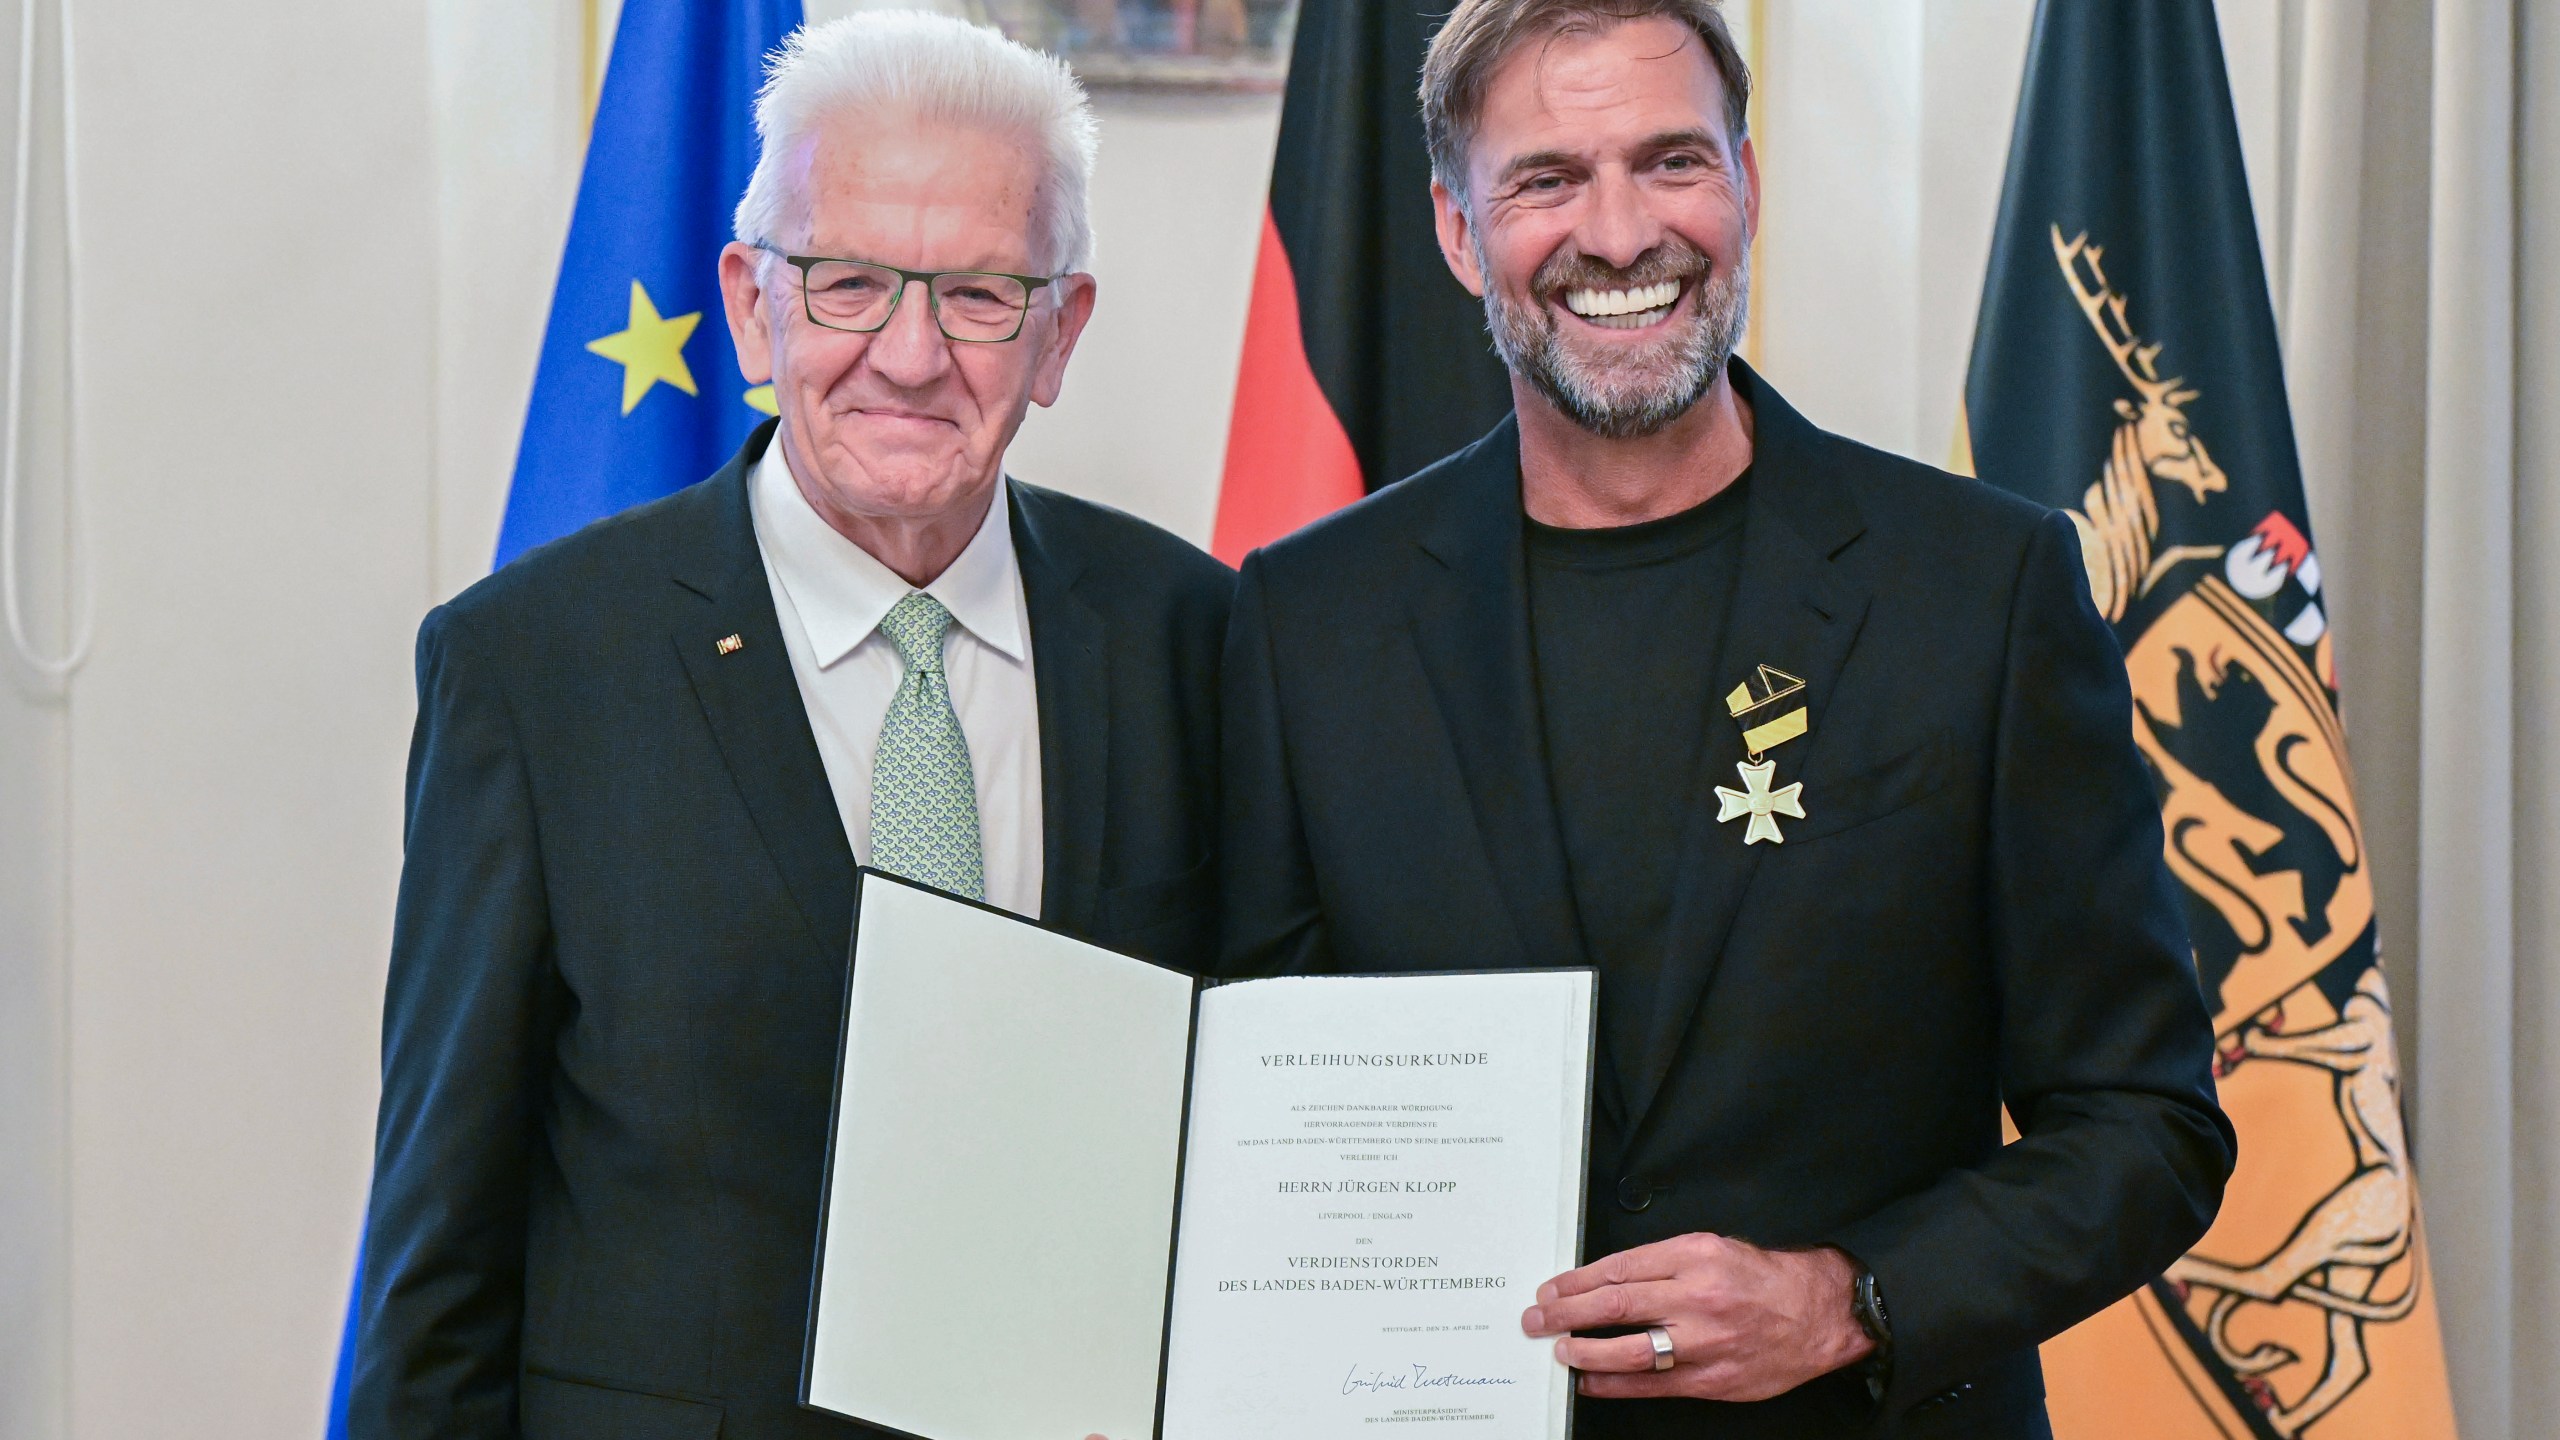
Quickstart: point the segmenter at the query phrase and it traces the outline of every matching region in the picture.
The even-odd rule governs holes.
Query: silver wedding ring
[[[1666,1328],[1659,1326],[1648,1327],[1646,1333],[1653,1347],[1653,1360],[1652,1369],[1657,1372],[1671,1370],[1676,1362],[1672,1337]]]

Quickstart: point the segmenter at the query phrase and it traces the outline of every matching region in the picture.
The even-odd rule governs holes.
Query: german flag
[[[1232,565],[1249,551],[1480,438],[1511,408],[1507,377],[1486,338],[1480,304],[1450,276],[1436,246],[1416,88],[1425,44],[1438,19],[1413,3],[1329,0],[1304,6],[1298,21],[1213,536],[1212,551]]]
[[[2042,0],[2037,15],[1966,390],[1970,460],[1983,478],[2071,513],[2099,608],[2117,627],[2135,696],[2134,732],[2162,806],[2169,867],[2183,886],[2200,984],[2216,1022],[2222,1101],[2240,1131],[2239,1167],[2218,1220],[2198,1246],[2145,1289],[2050,1344],[2044,1353],[2055,1434],[2068,1440],[2447,1440],[2455,1430],[2399,1090],[2390,998],[2377,962],[2371,867],[2339,720],[2337,667],[2212,0]]]

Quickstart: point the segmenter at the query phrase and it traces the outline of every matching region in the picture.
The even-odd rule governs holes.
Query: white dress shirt
[[[871,863],[869,823],[874,757],[888,708],[906,673],[900,654],[878,627],[893,605],[917,588],[828,525],[795,484],[778,435],[750,477],[751,510],[756,536],[793,671],[848,840],[858,863]],[[1001,484],[978,531],[955,561],[925,589],[955,617],[944,644],[946,681],[969,751],[977,796],[987,902],[1025,916],[1039,915],[1045,858],[1039,719],[1027,605],[1009,522],[1009,504]]]

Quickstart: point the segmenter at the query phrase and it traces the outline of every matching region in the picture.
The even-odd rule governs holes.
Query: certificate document
[[[1578,1264],[1591,1028],[1589,971],[1262,980],[1213,988],[1202,994],[1173,1308],[1164,1435],[1170,1440],[1440,1435],[1528,1440],[1565,1436],[1573,1384],[1546,1341],[1523,1336],[1519,1321],[1541,1282]]]
[[[864,872],[802,1400],[811,1406],[931,1440],[1146,1440],[1448,1435],[1478,1440],[1561,1440],[1569,1430],[1572,1375],[1517,1323],[1540,1282],[1578,1263],[1593,1042],[1593,974],[1586,970],[1290,978],[1208,984],[868,870]]]

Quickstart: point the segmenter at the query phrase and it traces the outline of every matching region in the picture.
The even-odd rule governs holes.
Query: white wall
[[[1252,267],[1257,253],[1279,116],[1278,97],[1104,95],[1098,99],[1104,145],[1095,180],[1100,304],[1070,370],[1070,384],[1058,407],[1030,415],[1008,460],[1021,477],[1128,508],[1206,547],[1210,537],[1241,348]]]
[[[323,1410],[369,1145],[379,980],[398,856],[399,778],[410,707],[407,642],[427,595],[436,227],[422,1],[266,0],[255,8],[89,0],[78,6],[78,253],[67,298],[78,314],[72,421],[97,598],[95,655],[58,696],[16,666],[0,709],[0,1068],[0,1223],[9,1290],[0,1311],[0,1427],[14,1437],[313,1434]],[[26,588],[60,643],[63,406],[58,337],[35,350]],[[38,314],[65,299],[57,239],[36,273]],[[39,142],[58,144],[57,99],[46,92]],[[41,208],[40,234],[63,221],[58,199]]]
[[[67,1414],[70,1286],[69,1007],[67,862],[69,714],[62,691],[0,638],[0,1437],[61,1435]],[[44,220],[32,227],[27,322],[30,433],[17,438],[29,473],[19,512],[18,586],[31,639],[43,655],[60,656],[71,639],[62,487],[65,236],[61,227],[59,89],[49,63],[38,70],[35,193]],[[0,42],[14,76],[18,27],[9,25]],[[39,37],[38,56],[51,58],[54,38],[50,24]]]
[[[582,124],[577,0],[265,0],[257,6],[81,0],[80,264],[66,298],[58,203],[39,208],[24,589],[47,645],[65,638],[62,440],[77,440],[98,599],[97,654],[62,696],[0,657],[0,1440],[314,1436],[325,1398],[368,1167],[380,987],[396,867],[412,629],[425,607],[482,574],[490,552],[577,169]],[[1826,424],[1934,460],[1947,452],[2030,0],[1772,0],[1764,343],[1772,377]],[[1104,304],[1061,406],[1027,425],[1013,459],[1022,474],[1123,504],[1197,538],[1207,535],[1276,107],[1269,98],[1104,96],[1105,157],[1097,185]],[[2227,0],[2226,25],[2263,214],[2274,214],[2275,0]],[[60,355],[64,299],[77,307],[76,426],[66,431]],[[38,139],[58,134],[46,90]]]
[[[1919,430],[1919,387],[1902,358],[1912,354],[1922,287],[1916,223],[1923,186],[1920,87],[1924,9],[1912,4],[1878,6],[1858,0],[1801,0],[1769,6],[1758,149],[1763,187],[1762,225],[1755,252],[1763,368],[1775,385],[1812,420],[1877,445],[1910,452]]]
[[[81,4],[78,445],[97,541],[98,651],[72,687],[70,713],[71,1434],[84,1439],[200,1431],[247,1436],[307,1433],[321,1414],[369,1146],[375,1025],[398,849],[402,755],[411,706],[407,642],[428,592],[436,225],[422,4],[265,0],[252,11],[128,0]]]
[[[1810,419],[1864,441],[1942,465],[1949,459],[2035,0],[1770,0],[1759,146],[1765,193],[1758,266],[1765,370]],[[2281,184],[2277,150],[2281,71],[2281,8],[2276,0],[2220,0],[2217,5],[2263,250],[2282,293],[2274,246]]]
[[[426,5],[435,148],[437,273],[435,334],[434,591],[440,601],[488,573],[581,166],[587,115],[582,16],[576,0],[433,0]]]

